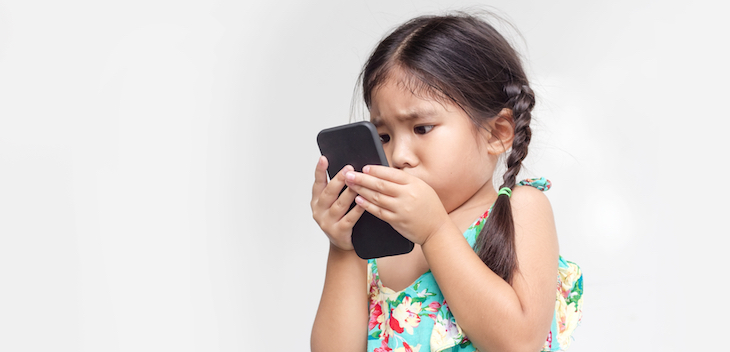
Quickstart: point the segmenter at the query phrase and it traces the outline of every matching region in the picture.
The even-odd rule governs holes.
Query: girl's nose
[[[390,166],[401,169],[417,166],[417,158],[414,152],[411,144],[407,140],[403,139],[393,139],[390,146],[392,149],[389,160]]]

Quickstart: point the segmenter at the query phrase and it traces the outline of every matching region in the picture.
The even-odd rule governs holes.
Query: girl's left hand
[[[363,168],[363,173],[351,171],[346,174],[346,184],[359,194],[355,200],[361,207],[375,216],[387,222],[402,235],[413,242],[422,245],[428,238],[451,220],[443,206],[440,199],[435,190],[422,180],[399,169],[375,165],[370,165]]]

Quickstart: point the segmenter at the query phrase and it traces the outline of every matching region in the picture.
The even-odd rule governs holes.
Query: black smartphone
[[[322,155],[327,158],[329,163],[327,172],[331,180],[344,166],[350,165],[360,173],[365,165],[388,165],[377,130],[371,122],[362,121],[321,130],[316,138]],[[369,259],[408,253],[414,248],[414,244],[399,233],[389,224],[366,211],[353,227],[352,240],[355,251],[360,258]],[[354,202],[351,207],[355,206]]]

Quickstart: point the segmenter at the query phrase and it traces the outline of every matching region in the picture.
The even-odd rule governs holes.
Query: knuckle
[[[381,209],[379,209],[379,216],[384,220],[392,220],[392,217],[390,213],[388,212],[386,212]]]
[[[355,211],[354,211],[345,219],[346,221],[346,227],[351,230],[354,226],[360,217],[361,214]]]
[[[418,193],[414,191],[410,191],[409,193],[408,191],[408,197],[412,199],[416,199],[418,197]]]
[[[337,194],[334,188],[330,187],[327,187],[322,193],[324,197],[330,201],[331,202],[333,197],[337,197]]]
[[[323,222],[323,216],[321,212],[319,211],[313,211],[312,214],[313,219],[321,226],[322,226]]]
[[[334,207],[341,208],[345,207],[346,206],[345,193],[344,193],[335,201],[334,206]]]
[[[371,209],[367,210],[369,211],[378,217],[384,220],[386,220],[383,218],[384,214],[381,208],[376,208],[375,209]]]
[[[342,208],[344,205],[341,197],[334,202],[333,208]]]

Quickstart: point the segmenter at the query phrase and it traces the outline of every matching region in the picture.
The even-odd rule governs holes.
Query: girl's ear
[[[504,107],[496,116],[487,123],[490,134],[487,145],[489,154],[498,155],[507,151],[512,145],[514,137],[514,120],[512,110]]]

